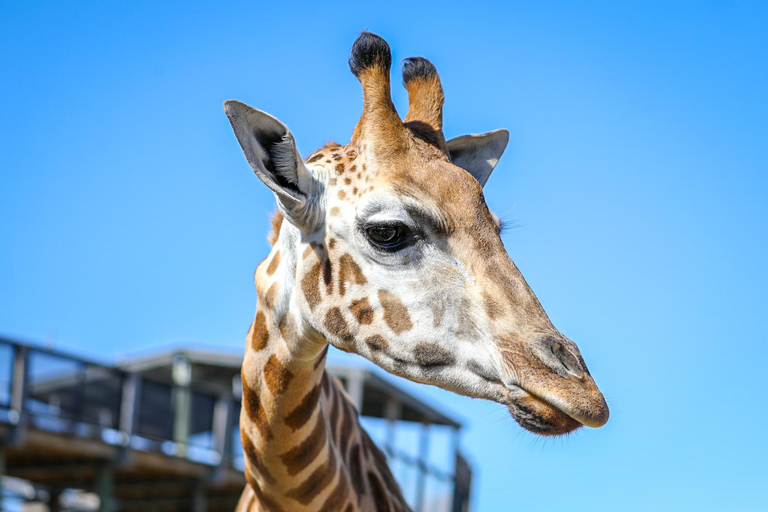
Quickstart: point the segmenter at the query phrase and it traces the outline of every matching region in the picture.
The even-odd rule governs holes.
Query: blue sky
[[[172,344],[195,343],[240,351],[256,303],[251,273],[266,253],[267,218],[274,201],[247,166],[220,106],[232,97],[274,114],[291,128],[304,155],[330,140],[347,142],[361,109],[361,89],[345,64],[350,46],[360,29],[375,31],[389,40],[396,60],[420,54],[435,62],[446,90],[445,124],[448,137],[504,127],[511,131],[510,146],[485,189],[489,205],[515,227],[504,235],[505,245],[560,330],[576,341],[613,410],[605,428],[583,430],[565,439],[544,440],[523,432],[499,405],[454,396],[422,385],[409,387],[467,421],[463,444],[476,466],[475,512],[534,511],[764,510],[768,494],[766,299],[768,250],[768,4],[757,2],[525,2],[340,4],[144,2],[0,2],[0,220],[0,333],[107,360]],[[407,98],[395,75],[394,101],[403,113]]]

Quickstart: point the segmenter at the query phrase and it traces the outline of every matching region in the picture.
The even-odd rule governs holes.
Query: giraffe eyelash
[[[498,231],[499,235],[503,235],[508,233],[517,228],[520,227],[520,224],[509,217],[503,217],[497,216],[499,222],[499,226]]]

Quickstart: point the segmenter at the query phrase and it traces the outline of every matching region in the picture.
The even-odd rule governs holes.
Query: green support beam
[[[201,481],[195,481],[192,485],[192,507],[191,512],[208,512],[207,493],[205,482]]]
[[[115,512],[113,493],[114,491],[114,469],[111,463],[105,462],[100,464],[100,466],[97,471],[95,484],[94,485],[95,491],[99,498],[100,502],[98,512]]]

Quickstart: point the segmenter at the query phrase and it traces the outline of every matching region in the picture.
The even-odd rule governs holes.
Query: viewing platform
[[[0,337],[0,469],[4,493],[3,510],[25,510],[22,504],[38,503],[36,510],[77,510],[163,512],[232,512],[246,483],[238,424],[241,396],[240,368],[243,356],[233,353],[187,349],[179,349],[132,359],[113,367],[54,350],[39,347]],[[384,452],[414,512],[467,512],[472,469],[459,451],[460,423],[394,384],[389,376],[359,366],[328,366],[327,371],[338,378],[361,413],[361,422]]]

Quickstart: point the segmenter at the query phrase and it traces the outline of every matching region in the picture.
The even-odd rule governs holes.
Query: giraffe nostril
[[[546,355],[545,360],[549,360],[550,365],[557,369],[561,369],[579,378],[586,373],[588,373],[577,348],[573,343],[567,340],[562,340],[552,336],[548,336],[543,339],[542,351]]]

